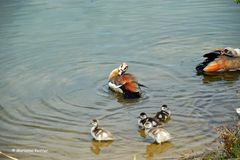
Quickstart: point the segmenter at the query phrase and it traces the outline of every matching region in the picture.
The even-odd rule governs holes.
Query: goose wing
[[[126,74],[116,76],[111,82],[114,84],[115,84],[115,86],[119,87],[119,88],[123,86],[123,89],[131,92],[139,92],[140,89],[139,88],[138,82],[136,78],[136,77],[131,74],[127,73],[124,73]]]
[[[221,49],[217,49],[213,51],[205,54],[202,56],[206,58],[209,60],[213,60],[221,55],[221,51],[223,51]]]
[[[98,139],[105,140],[113,140],[114,139],[112,133],[109,131],[102,128],[99,128],[95,135]]]
[[[213,61],[208,64],[203,70],[206,72],[211,72],[226,71],[230,71],[239,70],[240,68],[240,57],[231,57],[223,55],[220,56]]]

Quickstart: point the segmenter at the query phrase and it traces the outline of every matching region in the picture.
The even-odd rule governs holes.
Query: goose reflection
[[[91,149],[91,150],[94,154],[99,155],[102,149],[105,148],[109,147],[113,142],[114,141],[97,141],[93,139],[91,143],[92,144]]]
[[[232,82],[236,81],[240,79],[240,71],[236,71],[234,72],[230,72],[214,73],[207,73],[203,74],[203,80],[202,78],[203,83],[207,83],[219,81],[225,81]]]
[[[146,154],[146,160],[152,160],[155,154],[160,154],[164,152],[165,152],[174,146],[172,143],[168,142],[160,144],[154,143],[153,143],[149,145],[146,146],[146,151],[145,156]]]
[[[146,135],[144,129],[140,129],[139,128],[138,133],[141,137],[146,138]]]
[[[141,101],[146,99],[148,97],[145,97],[144,93],[141,98],[129,99],[124,98],[120,93],[114,92],[110,90],[109,89],[109,94],[114,97],[117,101],[119,103],[123,105],[128,105],[135,104],[141,102]]]

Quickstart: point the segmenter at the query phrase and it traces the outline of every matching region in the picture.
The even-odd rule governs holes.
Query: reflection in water
[[[134,104],[142,101],[142,100],[146,98],[145,96],[144,98],[144,94],[142,98],[127,99],[123,97],[123,95],[119,93],[115,92],[113,92],[113,91],[109,89],[109,93],[115,97],[119,103],[124,104],[122,105]]]
[[[165,152],[174,146],[172,143],[167,142],[165,143],[160,144],[154,143],[153,143],[149,145],[147,145],[146,150],[146,160],[152,160],[154,156],[154,154],[159,154]]]
[[[102,148],[106,148],[107,147],[112,143],[114,142],[112,141],[100,141],[92,140],[92,143],[91,150],[94,154],[99,155],[102,149]]]
[[[214,73],[205,73],[203,76],[203,80],[202,78],[203,83],[206,83],[218,81],[235,81],[239,80],[240,75],[240,71],[236,71],[234,72],[230,72]]]
[[[239,98],[240,96],[240,90],[236,90],[236,94]]]
[[[146,138],[146,135],[144,129],[139,129],[138,132],[141,137]]]

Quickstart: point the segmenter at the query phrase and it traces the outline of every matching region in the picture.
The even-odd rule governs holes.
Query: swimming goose
[[[162,128],[158,127],[153,127],[152,124],[153,123],[147,122],[144,124],[145,130],[145,134],[153,139],[158,143],[160,144],[167,141],[170,141],[172,138],[169,132]]]
[[[109,75],[108,79],[109,83],[108,84],[109,88],[116,92],[123,94],[124,97],[127,98],[139,98],[141,95],[141,91],[140,86],[144,86],[142,85],[140,85],[137,80],[132,74],[126,73],[125,74],[126,70],[127,72],[128,66],[126,63],[122,63],[119,67],[113,70]]]
[[[162,105],[161,110],[161,111],[156,113],[155,118],[159,120],[161,122],[166,122],[169,118],[170,120],[171,112],[168,107],[167,105]]]
[[[226,48],[219,48],[209,53],[203,55],[206,59],[196,67],[196,69],[198,73],[211,72],[227,71],[231,71],[240,70],[240,49],[238,48],[234,48],[228,47]]]
[[[151,123],[153,127],[155,127],[161,125],[161,124],[157,119],[150,117],[149,118],[145,112],[143,112],[139,114],[141,115],[138,117],[137,118],[139,128],[144,129],[144,124],[147,122]]]
[[[98,125],[99,122],[97,121],[99,120],[93,119],[91,123],[94,126],[91,129],[91,134],[94,139],[98,141],[110,141],[114,140],[114,138],[112,134],[112,133],[107,130],[102,129],[104,128],[99,128]]]

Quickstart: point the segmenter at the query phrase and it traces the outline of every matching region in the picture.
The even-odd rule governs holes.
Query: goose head
[[[145,129],[151,129],[153,126],[151,122],[147,121],[144,125]]]
[[[93,126],[93,127],[97,127],[99,122],[98,120],[94,119],[93,119],[90,124],[94,125]]]
[[[168,111],[168,109],[167,105],[163,104],[165,105],[162,105],[161,110],[166,111]]]
[[[229,47],[224,48],[221,52],[223,54],[229,55],[235,57],[240,57],[240,49],[238,48],[234,48],[236,49]]]
[[[144,112],[140,113],[140,116],[138,118],[142,120],[147,118],[147,114]]]
[[[118,68],[118,75],[122,75],[123,74],[127,71],[128,67],[127,63],[122,63]]]

